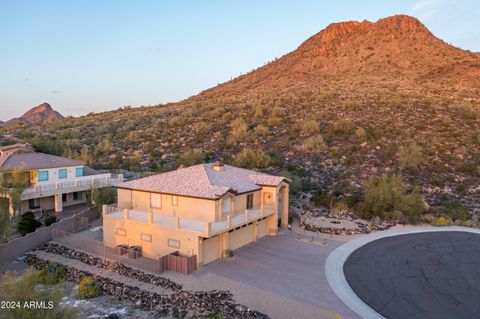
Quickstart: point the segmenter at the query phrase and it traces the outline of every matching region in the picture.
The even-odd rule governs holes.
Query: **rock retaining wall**
[[[268,318],[266,315],[250,309],[245,306],[235,303],[231,293],[227,291],[219,291],[215,290],[206,292],[178,291],[170,295],[163,295],[142,290],[111,279],[102,277],[71,267],[65,266],[66,280],[77,283],[83,278],[89,276],[94,278],[100,285],[105,294],[127,301],[132,302],[145,309],[149,309],[165,315],[169,315],[180,318],[206,316],[216,314],[220,318],[259,318],[264,319]],[[41,259],[34,255],[28,254],[25,262],[37,269],[42,269],[48,265],[50,261]]]
[[[49,243],[38,248],[38,250],[43,250],[49,253],[53,253],[71,259],[78,260],[90,266],[94,266],[108,270],[130,278],[136,279],[140,281],[156,285],[174,291],[178,291],[182,289],[181,285],[170,280],[153,274],[146,273],[140,270],[134,269],[119,262],[101,258],[57,244],[58,243]]]

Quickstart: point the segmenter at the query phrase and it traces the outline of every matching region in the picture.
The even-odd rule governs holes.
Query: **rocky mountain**
[[[9,126],[19,124],[30,125],[49,121],[59,119],[63,119],[63,116],[58,112],[52,109],[52,107],[47,103],[44,103],[32,108],[21,116],[22,117],[15,118],[0,124],[3,126]]]
[[[18,130],[10,129],[5,132],[23,142],[28,142],[43,151],[71,156],[82,156],[98,167],[118,167],[149,170],[170,169],[182,162],[221,158],[240,164],[260,167],[267,166],[302,181],[294,185],[314,185],[334,194],[352,194],[361,190],[362,184],[368,177],[393,172],[401,173],[410,183],[419,185],[432,206],[456,199],[470,207],[479,206],[480,197],[480,55],[454,47],[437,38],[416,18],[400,15],[374,21],[334,23],[305,41],[294,51],[253,71],[178,103],[138,108],[122,108],[114,111],[66,119],[60,122]]]

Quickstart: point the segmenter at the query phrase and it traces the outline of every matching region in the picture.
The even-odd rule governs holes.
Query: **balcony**
[[[103,210],[104,218],[111,218],[151,224],[163,228],[171,228],[195,233],[203,237],[207,238],[228,230],[232,229],[273,214],[274,210],[272,206],[268,205],[261,205],[261,207],[256,209],[247,210],[241,213],[238,213],[232,216],[230,214],[225,220],[218,222],[207,222],[165,215],[146,211],[142,211],[130,209],[123,209],[113,206],[105,206]]]
[[[34,198],[50,196],[61,193],[66,193],[89,190],[95,188],[105,187],[118,185],[118,184],[123,182],[123,177],[120,173],[118,176],[117,174],[101,174],[78,177],[74,179],[70,179],[63,182],[50,183],[32,186],[24,190],[22,194],[22,200],[26,200]]]

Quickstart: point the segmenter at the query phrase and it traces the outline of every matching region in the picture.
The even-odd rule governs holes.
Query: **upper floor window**
[[[231,197],[227,196],[228,197],[224,197],[222,203],[222,213],[229,213],[231,212],[231,208],[232,202]]]
[[[159,194],[151,193],[151,197],[150,199],[151,203],[150,204],[151,208],[161,208],[161,194]]]
[[[84,171],[83,167],[77,167],[75,173],[76,171],[76,177],[79,177],[84,176]]]
[[[254,194],[248,194],[246,200],[246,209],[251,209],[253,208],[253,204]]]
[[[67,178],[67,169],[59,169],[58,173],[59,175],[59,179],[63,179]]]
[[[172,195],[172,206],[177,206],[178,204],[178,196]]]
[[[38,174],[38,180],[39,182],[44,181],[48,181],[49,179],[49,172],[47,171],[39,171]]]

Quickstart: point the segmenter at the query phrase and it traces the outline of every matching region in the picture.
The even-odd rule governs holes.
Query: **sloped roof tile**
[[[131,181],[120,184],[118,187],[122,188],[153,192],[212,199],[219,198],[229,191],[237,193],[243,193],[257,190],[264,186],[277,186],[283,181],[289,181],[283,177],[270,175],[228,165],[224,165],[220,171],[215,170],[212,163],[196,165]]]

